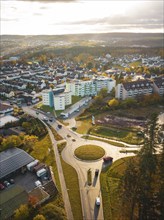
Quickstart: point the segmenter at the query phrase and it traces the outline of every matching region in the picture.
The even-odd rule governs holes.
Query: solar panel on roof
[[[20,149],[16,148],[12,148],[4,151],[0,153],[0,179],[1,179],[7,175],[17,170],[31,162],[34,161],[34,158],[32,157],[24,151]]]

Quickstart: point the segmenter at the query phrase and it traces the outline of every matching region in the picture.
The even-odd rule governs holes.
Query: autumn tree
[[[11,135],[5,138],[3,138],[1,145],[1,150],[3,150],[13,147],[20,147],[22,145],[22,141],[20,137],[15,135]]]
[[[28,220],[30,212],[29,214],[29,210],[28,205],[21,205],[16,211],[15,209],[14,216],[14,220],[22,220],[23,219],[24,220]]]
[[[105,98],[108,94],[108,89],[107,88],[103,88],[99,91],[98,95],[101,96],[103,97],[101,98]]]
[[[25,130],[27,133],[29,131],[31,127],[31,123],[29,122],[24,122],[23,121],[22,126]]]
[[[39,214],[37,215],[32,219],[35,220],[46,220],[46,219],[43,215]]]
[[[119,101],[116,99],[115,98],[111,99],[108,103],[108,104],[112,109],[116,108],[119,104]]]
[[[23,143],[26,149],[31,150],[32,150],[34,146],[38,141],[38,137],[33,135],[25,135],[23,141]]]
[[[62,209],[56,206],[51,203],[50,203],[46,205],[42,208],[41,213],[41,214],[45,216],[46,219],[51,220],[63,220],[65,219],[65,215]]]

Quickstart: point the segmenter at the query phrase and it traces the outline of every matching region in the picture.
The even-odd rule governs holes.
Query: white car
[[[100,206],[100,197],[96,197],[96,205],[99,206]]]
[[[42,186],[41,182],[38,180],[36,181],[35,182],[35,186],[38,187]]]

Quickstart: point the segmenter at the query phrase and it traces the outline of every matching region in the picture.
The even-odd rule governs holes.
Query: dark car
[[[60,130],[62,127],[62,125],[59,124],[58,127]]]
[[[99,169],[96,169],[95,172],[95,176],[98,176],[99,172]]]
[[[52,122],[53,122],[53,118],[50,118],[49,121]]]
[[[14,179],[11,179],[9,180],[10,184],[14,184],[15,183]]]
[[[106,162],[112,162],[113,160],[113,158],[109,156],[107,156],[103,158],[103,161]]]

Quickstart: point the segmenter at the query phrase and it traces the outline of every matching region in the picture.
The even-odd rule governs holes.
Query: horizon
[[[101,35],[106,34],[157,34],[155,35],[160,34],[164,35],[164,33],[160,32],[144,32],[146,33],[142,32],[104,32],[100,33],[96,32],[98,33],[77,33],[73,34],[75,33],[71,34],[73,33],[65,34],[0,34],[0,36],[60,36],[75,35],[98,35],[103,34]]]
[[[41,0],[1,0],[1,35],[21,35],[25,36],[50,35],[60,35],[83,34],[119,33],[164,33],[163,21],[164,8],[164,4],[162,0],[154,1],[142,0],[130,1],[119,0],[115,1],[93,0],[94,1],[86,0],[47,0],[49,1]]]

